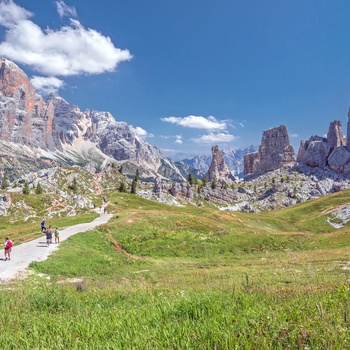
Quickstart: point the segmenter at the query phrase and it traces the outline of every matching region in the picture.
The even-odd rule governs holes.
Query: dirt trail
[[[44,235],[41,237],[14,247],[11,254],[11,260],[5,261],[3,253],[1,254],[0,263],[0,285],[13,279],[25,276],[28,272],[27,268],[32,261],[43,261],[54,251],[59,248],[59,244],[51,244],[48,248],[46,245],[46,239]],[[112,214],[105,214],[97,210],[100,215],[96,219],[89,223],[77,224],[60,231],[60,240],[61,242],[65,240],[69,237],[77,233],[88,231],[100,225],[107,223],[112,216]]]

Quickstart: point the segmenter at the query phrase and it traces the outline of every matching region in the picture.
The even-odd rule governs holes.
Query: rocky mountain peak
[[[16,65],[12,62],[0,57],[0,138],[16,145],[25,145],[31,147],[33,156],[37,157],[39,151],[47,157],[60,161],[64,159],[70,163],[83,165],[90,162],[101,165],[107,160],[113,160],[121,162],[130,162],[130,171],[134,171],[139,168],[140,173],[145,172],[148,176],[152,174],[166,173],[178,179],[183,178],[175,166],[165,159],[158,148],[150,145],[138,136],[133,127],[124,122],[117,122],[110,113],[87,109],[84,113],[75,105],[69,103],[57,94],[50,94],[45,102],[41,96],[37,94],[27,75]]]
[[[256,175],[260,175],[284,166],[295,161],[294,150],[290,143],[288,133],[286,126],[282,125],[263,132],[261,144],[257,152],[249,154],[244,157],[244,173],[246,177],[249,174]]]
[[[211,182],[215,179],[218,181],[222,181],[226,180],[229,175],[229,171],[221,152],[218,146],[216,145],[211,148],[212,154],[212,161],[208,170],[208,171],[205,176],[207,180],[207,181]]]

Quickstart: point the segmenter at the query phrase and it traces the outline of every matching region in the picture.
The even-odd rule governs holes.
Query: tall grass
[[[46,261],[30,264],[36,273],[24,281],[2,286],[0,304],[3,316],[0,321],[0,349],[305,349],[350,349],[349,256],[348,226],[338,230],[325,223],[328,211],[335,206],[347,203],[347,191],[317,201],[313,211],[312,202],[272,213],[253,214],[221,212],[212,208],[200,207],[174,208],[127,194],[109,194],[109,211],[116,213],[109,223],[94,230],[71,236]]]
[[[350,340],[348,314],[349,292],[344,286],[327,291],[313,290],[301,290],[290,294],[282,290],[277,293],[269,293],[259,290],[194,291],[190,290],[176,290],[123,291],[106,287],[101,291],[87,287],[81,291],[69,286],[39,284],[30,290],[3,291],[0,305],[4,316],[0,321],[1,329],[9,331],[0,333],[0,343],[4,349],[170,349],[295,349],[303,348],[346,349]],[[16,299],[16,303],[12,305],[7,301]]]

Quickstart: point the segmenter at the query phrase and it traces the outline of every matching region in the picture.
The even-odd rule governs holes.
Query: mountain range
[[[164,156],[158,148],[149,144],[138,135],[133,127],[122,121],[117,121],[109,112],[90,110],[81,111],[78,106],[71,104],[53,92],[45,99],[36,92],[25,72],[14,63],[0,56],[0,166],[7,177],[20,174],[29,170],[36,170],[56,164],[75,165],[86,167],[93,171],[99,171],[109,162],[115,162],[122,166],[125,173],[134,174],[137,168],[143,178],[158,176],[178,181],[186,179],[189,173],[201,178],[208,171],[212,158],[208,155],[197,155],[179,154],[170,159]],[[229,148],[222,149],[222,153],[229,170],[237,176],[243,177],[243,159],[246,154],[256,151],[257,147],[251,146],[243,149]]]
[[[46,165],[58,163],[69,165],[76,165],[85,166],[98,171],[109,162],[117,162],[123,166],[125,172],[134,173],[138,169],[143,176],[165,176],[179,181],[184,178],[177,167],[163,155],[158,148],[149,144],[138,135],[133,127],[122,121],[116,121],[109,112],[90,110],[82,111],[76,106],[67,102],[61,97],[55,94],[50,94],[46,100],[36,92],[27,75],[14,63],[0,56],[0,166],[10,174],[11,170],[19,172],[24,171],[30,167],[39,169]]]

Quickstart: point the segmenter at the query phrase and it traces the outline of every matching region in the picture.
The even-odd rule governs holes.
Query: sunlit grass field
[[[349,292],[350,248],[349,224],[338,230],[327,223],[327,218],[335,208],[349,203],[350,191],[345,191],[278,211],[256,214],[236,213],[219,210],[213,207],[172,207],[146,200],[132,194],[110,193],[108,209],[114,216],[108,223],[95,230],[73,236],[66,241],[46,261],[30,264],[35,272],[25,280],[0,286],[0,303],[2,314],[0,321],[0,349],[305,349],[350,349],[350,296]],[[93,212],[76,218],[74,223],[92,220]],[[25,225],[18,223],[12,234],[18,234]],[[11,224],[4,220],[4,227]],[[74,222],[63,222],[67,226]]]

